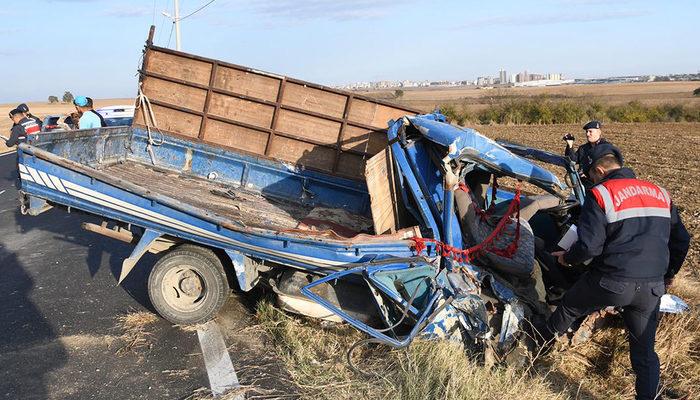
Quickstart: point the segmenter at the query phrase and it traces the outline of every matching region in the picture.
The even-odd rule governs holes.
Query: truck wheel
[[[189,245],[183,245],[169,252],[156,263],[149,276],[148,287],[149,296],[153,305],[160,315],[172,323],[185,325],[203,323],[213,318],[224,304],[229,294],[229,288],[223,266],[214,253],[207,249]]]

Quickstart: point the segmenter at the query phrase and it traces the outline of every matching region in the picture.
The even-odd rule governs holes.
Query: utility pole
[[[180,27],[179,4],[179,0],[174,0],[174,15],[171,15],[163,10],[162,15],[166,16],[172,20],[174,25],[176,37],[176,50],[181,51],[181,40]]]
[[[178,0],[174,0],[174,20],[176,35],[176,50],[179,51],[181,50],[181,41],[180,28],[179,7],[179,2]]]

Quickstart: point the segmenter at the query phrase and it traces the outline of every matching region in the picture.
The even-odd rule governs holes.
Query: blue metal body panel
[[[453,159],[466,158],[501,173],[545,187],[552,187],[556,186],[562,189],[566,189],[553,173],[514,154],[495,141],[470,128],[461,128],[441,122],[439,118],[433,117],[418,116],[408,118],[413,125],[428,139],[447,148],[449,157]]]

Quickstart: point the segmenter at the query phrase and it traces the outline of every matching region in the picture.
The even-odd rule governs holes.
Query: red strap
[[[449,257],[459,263],[467,263],[473,261],[476,255],[486,252],[505,257],[512,258],[517,251],[520,237],[520,182],[517,183],[515,195],[505,214],[499,221],[494,229],[481,243],[466,249],[457,248],[431,238],[412,238],[416,255],[420,255],[425,250],[427,250],[427,243],[433,243],[435,248],[435,253],[443,257]],[[496,248],[494,242],[504,234],[505,226],[511,223],[511,218],[514,214],[516,218],[516,227],[513,239],[505,248]],[[460,183],[460,189],[468,193],[468,188]]]

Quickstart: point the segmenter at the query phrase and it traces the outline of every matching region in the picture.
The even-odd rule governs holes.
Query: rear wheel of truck
[[[148,287],[149,296],[153,305],[160,315],[172,323],[186,325],[202,323],[212,319],[218,312],[224,304],[229,295],[230,290],[223,266],[217,256],[209,249],[191,245],[182,245],[164,255],[155,265],[149,276]]]

